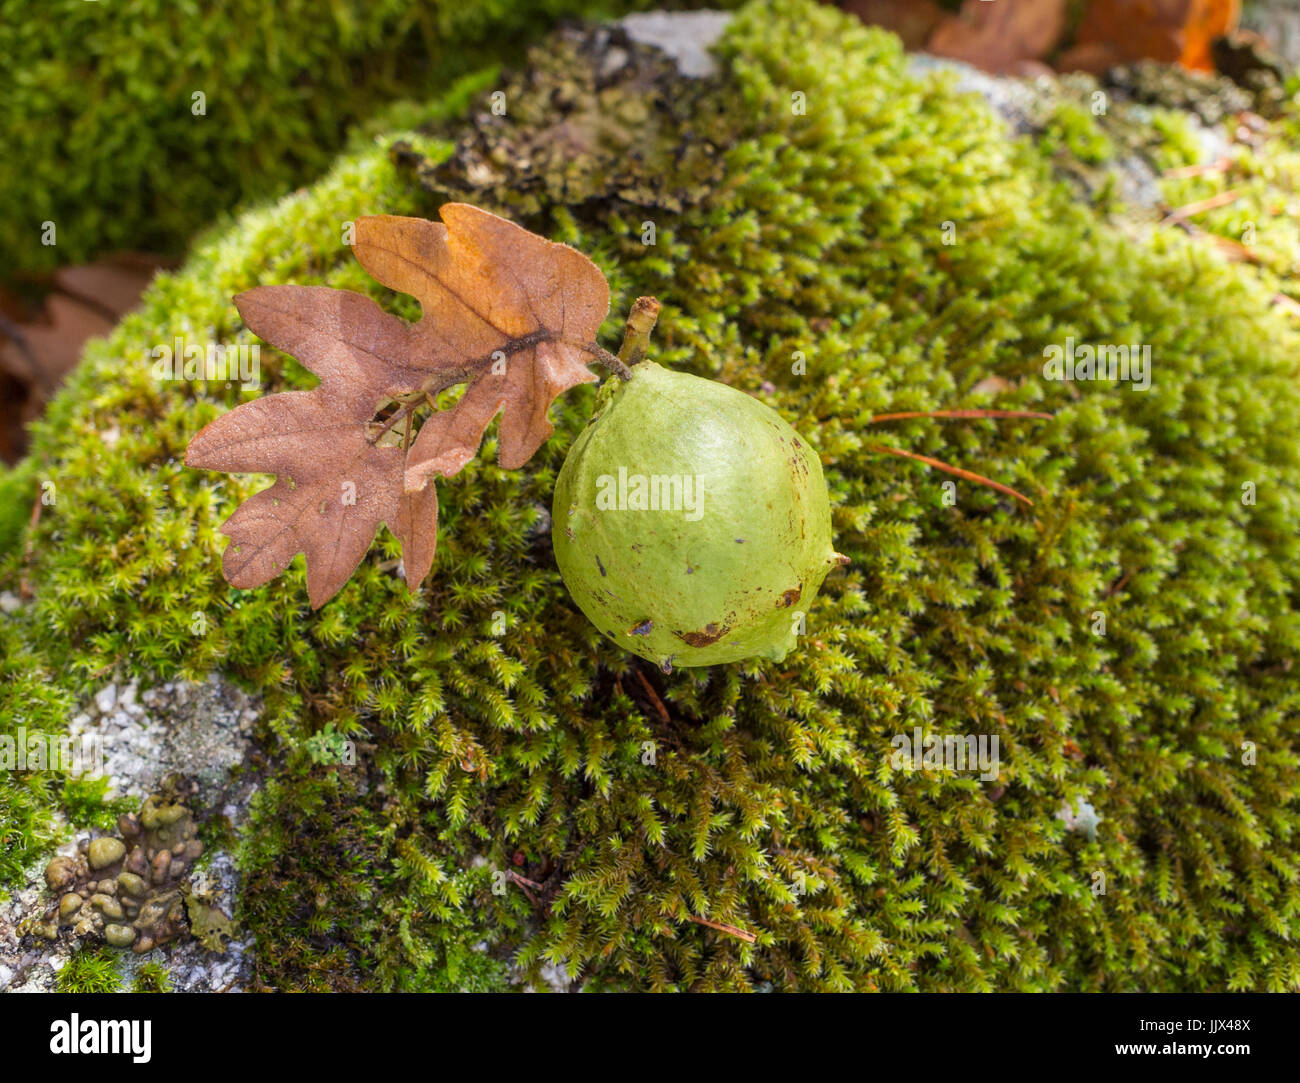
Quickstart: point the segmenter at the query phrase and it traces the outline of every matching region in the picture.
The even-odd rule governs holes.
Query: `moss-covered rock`
[[[485,63],[507,60],[558,17],[646,6],[633,0],[494,0],[470,4],[421,0],[286,0],[271,7],[260,0],[230,0],[218,5],[177,4],[167,0],[115,0],[111,3],[53,0],[35,7],[25,0],[0,0],[0,54],[7,68],[0,94],[0,240],[7,264],[0,275],[83,260],[107,248],[176,252],[196,229],[242,201],[272,196],[318,175],[339,150],[350,127],[396,96],[425,97]],[[45,222],[55,224],[51,245]]]
[[[439,557],[423,593],[410,598],[396,573],[397,543],[385,535],[336,600],[310,612],[299,566],[257,592],[232,591],[220,577],[218,523],[262,482],[184,470],[184,444],[218,413],[253,395],[310,382],[298,365],[264,348],[261,389],[152,379],[146,350],[173,340],[247,342],[230,297],[259,283],[320,283],[366,291],[412,317],[412,299],[384,296],[340,244],[341,224],[364,212],[431,215],[458,175],[436,167],[473,128],[395,131],[340,162],[324,180],[210,238],[85,360],[34,434],[31,471],[58,494],[5,574],[30,586],[32,602],[0,623],[5,649],[0,727],[22,716],[57,730],[71,698],[110,669],[200,676],[218,666],[266,695],[263,743],[275,770],[241,843],[247,890],[240,918],[260,939],[260,981],[276,988],[502,988],[508,962],[535,983],[552,962],[592,987],[724,989],[1292,989],[1300,985],[1297,784],[1298,513],[1300,334],[1253,275],[1169,229],[1134,238],[1075,203],[1032,145],[1009,140],[983,105],[939,79],[909,79],[897,40],[805,0],[747,6],[721,43],[722,75],[689,88],[723,175],[668,209],[631,188],[568,200],[562,168],[530,182],[524,222],[591,254],[616,293],[608,345],[632,296],[661,298],[656,361],[724,381],[773,403],[819,453],[832,494],[836,547],[853,562],[829,576],[789,657],[665,675],[605,642],[563,592],[543,520],[562,458],[590,412],[593,390],[573,391],[552,412],[557,434],[523,470],[496,467],[494,437],[464,472],[442,483]],[[1067,342],[1149,344],[1152,387],[1043,379],[1044,348]],[[997,736],[1002,754],[997,780],[898,760],[895,743],[923,734]],[[1054,412],[1053,422],[869,423],[881,412],[989,405]],[[884,443],[956,463],[1027,492],[1031,511],[998,494],[872,450]],[[538,55],[572,91],[620,98],[619,83],[587,89],[571,40]],[[34,821],[48,789],[0,777],[0,808]],[[326,729],[356,743],[357,765],[319,763],[306,742]],[[1057,815],[1083,800],[1096,812],[1095,841]],[[517,215],[508,183],[474,201]]]

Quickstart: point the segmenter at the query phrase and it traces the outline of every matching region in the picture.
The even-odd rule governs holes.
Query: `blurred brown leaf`
[[[932,31],[946,16],[946,12],[932,0],[845,0],[841,5],[847,12],[857,15],[866,25],[879,26],[898,35],[907,49],[915,50],[923,48]]]
[[[21,455],[25,444],[24,425],[37,417],[64,377],[78,363],[88,338],[109,333],[119,317],[134,307],[160,264],[149,256],[125,254],[87,265],[63,268],[47,278],[28,284],[45,295],[38,301],[25,300],[15,289],[0,289],[0,456],[11,463]]]
[[[1059,43],[1066,28],[1067,0],[965,0],[960,13],[948,16],[935,28],[926,45],[926,50],[937,55],[961,60],[994,73],[1012,72],[1026,61],[1041,60]]]

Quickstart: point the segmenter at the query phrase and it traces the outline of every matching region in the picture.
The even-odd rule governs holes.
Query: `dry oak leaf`
[[[1047,55],[1060,40],[1067,26],[1068,0],[1014,0],[1010,2],[989,3],[984,0],[965,0],[959,14],[949,15],[935,28],[925,46],[926,51],[945,57],[961,60],[995,73],[1006,73],[1026,61],[1038,60]]]
[[[309,603],[316,609],[346,584],[383,522],[401,542],[406,581],[413,592],[432,567],[438,527],[434,475],[453,476],[475,455],[487,426],[500,411],[499,460],[512,469],[526,462],[553,432],[546,413],[554,399],[572,386],[598,378],[586,368],[609,304],[608,286],[598,267],[580,253],[468,204],[443,205],[440,223],[395,216],[362,217],[356,223],[354,254],[375,280],[420,300],[422,317],[410,326],[361,294],[324,287],[262,286],[234,298],[245,324],[265,341],[296,358],[322,381],[311,391],[277,393],[238,407],[205,427],[188,446],[186,465],[211,470],[276,474],[275,484],[244,502],[220,529],[231,539],[222,559],[226,579],[238,589],[257,587],[284,571],[297,553],[305,554]],[[410,441],[414,413],[444,389],[467,382],[456,405],[431,413]],[[376,415],[386,403],[398,409],[384,420]]]

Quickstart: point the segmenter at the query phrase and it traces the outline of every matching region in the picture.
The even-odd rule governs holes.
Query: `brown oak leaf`
[[[1016,0],[1012,2],[990,3],[985,0],[964,0],[960,13],[947,16],[937,25],[925,46],[926,51],[945,57],[962,60],[988,71],[999,73],[1013,72],[1023,64],[1043,58],[1058,44],[1066,29],[1068,12],[1067,0]]]
[[[275,484],[246,501],[221,527],[230,540],[222,562],[227,580],[238,588],[255,588],[281,573],[299,552],[305,554],[309,600],[316,609],[341,589],[364,556],[381,522],[401,541],[406,580],[413,591],[431,569],[436,544],[437,502],[433,476],[453,476],[475,455],[487,426],[499,412],[499,462],[510,469],[524,464],[552,433],[547,408],[564,390],[597,377],[585,366],[599,350],[594,337],[608,310],[609,288],[597,266],[580,253],[467,204],[443,205],[442,223],[395,216],[363,217],[356,222],[354,254],[375,280],[421,301],[422,317],[410,326],[361,294],[324,287],[263,286],[234,299],[246,326],[266,341],[296,359],[321,379],[311,391],[278,393],[238,407],[201,430],[188,447],[186,465],[214,470],[276,474]],[[432,412],[414,433],[420,410],[432,406],[439,390],[467,383],[455,406]]]

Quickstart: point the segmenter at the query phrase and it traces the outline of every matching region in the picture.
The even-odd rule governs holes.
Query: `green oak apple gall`
[[[803,630],[806,613],[830,568],[844,561],[833,549],[829,500],[820,461],[808,443],[771,408],[730,386],[642,361],[627,378],[610,377],[598,395],[595,413],[567,456],[556,484],[552,523],[555,556],[565,583],[580,608],[596,627],[622,647],[665,668],[712,665],[756,657],[783,659]]]

